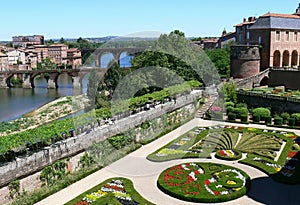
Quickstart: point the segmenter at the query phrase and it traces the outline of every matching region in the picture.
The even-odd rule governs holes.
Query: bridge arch
[[[281,66],[280,63],[281,54],[279,50],[277,50],[274,52],[273,59],[273,66],[276,67],[280,67]]]
[[[285,50],[283,53],[283,59],[282,64],[283,68],[285,66],[290,66],[290,61],[289,57],[290,59],[290,54],[288,50]]]
[[[121,68],[125,68],[132,67],[131,61],[134,56],[127,51],[124,51],[120,53],[119,58],[119,64]]]
[[[116,59],[115,58],[115,57],[113,53],[109,52],[104,52],[104,53],[100,55],[99,59],[99,63],[101,68],[108,68],[110,62]]]

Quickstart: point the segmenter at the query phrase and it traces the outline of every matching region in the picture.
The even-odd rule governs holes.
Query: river
[[[35,78],[35,89],[12,88],[4,89],[0,89],[0,121],[8,121],[13,120],[19,118],[26,113],[36,109],[60,97],[65,96],[71,96],[81,94],[86,92],[89,74],[83,78],[83,85],[81,90],[74,90],[72,84],[72,79],[66,74],[61,74],[58,79],[58,89],[47,89],[47,83],[45,79],[40,77]],[[120,67],[131,67],[131,62],[132,56],[130,56],[126,53],[122,54],[120,60]],[[102,67],[107,67],[110,61],[114,59],[112,54],[104,54],[101,59]]]
[[[47,89],[47,83],[45,79],[37,77],[35,80],[35,88],[33,89],[14,88],[0,89],[0,121],[8,121],[13,120],[19,118],[24,114],[40,107],[60,97],[65,96],[71,96],[75,93],[77,95],[82,93],[86,91],[86,87],[88,79],[88,76],[83,79],[83,88],[79,90],[74,90],[72,87],[72,81],[70,77],[66,75],[61,75],[58,80],[58,84],[59,88],[55,89]]]

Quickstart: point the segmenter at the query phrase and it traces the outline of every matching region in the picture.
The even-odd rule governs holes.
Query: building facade
[[[252,17],[243,20],[243,22],[235,26],[236,28],[236,40],[239,45],[245,45],[256,46],[259,48],[260,58],[260,72],[268,68],[292,68],[296,69],[300,68],[300,3],[294,14],[286,14],[266,13],[258,18]],[[233,71],[239,70],[238,65],[233,65],[231,69]],[[236,53],[237,48],[233,48]],[[258,72],[256,68],[254,72]]]
[[[8,55],[5,54],[0,52],[0,71],[7,71],[9,67],[8,60]]]
[[[13,47],[22,47],[27,48],[25,47],[36,45],[44,45],[44,36],[42,35],[34,35],[32,36],[16,36],[12,37]]]

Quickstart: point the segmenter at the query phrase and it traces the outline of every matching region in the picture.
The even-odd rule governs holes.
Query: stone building
[[[67,64],[67,54],[68,46],[64,44],[53,44],[49,46],[48,47],[48,55],[52,62],[53,62],[58,65]]]
[[[259,49],[260,58],[259,71],[262,71],[268,68],[274,68],[278,67],[283,68],[300,68],[300,60],[299,56],[300,52],[300,3],[294,14],[286,14],[266,13],[258,18],[252,17],[243,20],[243,22],[235,26],[236,28],[236,40],[239,45],[246,45],[258,48],[253,51],[253,56],[249,60],[249,62],[256,58],[257,61],[256,50]],[[244,76],[242,69],[243,65],[239,65],[235,63],[231,63],[231,73],[236,73],[237,76]],[[237,57],[237,50],[240,49],[241,55],[246,50],[241,47],[234,47],[233,45],[231,55]],[[256,73],[258,68],[254,68],[254,64],[247,69],[254,69],[246,73]],[[242,72],[237,74],[238,69]],[[251,53],[247,53],[249,57]]]
[[[8,55],[0,52],[0,71],[6,71],[8,68],[9,67],[8,62]]]
[[[81,52],[78,48],[72,48],[67,50],[67,65],[72,65],[73,68],[78,68],[81,64],[82,66],[82,61]]]
[[[13,43],[13,47],[23,47],[25,48],[29,46],[36,45],[43,45],[44,43],[44,36],[42,35],[34,35],[32,36],[16,36],[12,37]]]

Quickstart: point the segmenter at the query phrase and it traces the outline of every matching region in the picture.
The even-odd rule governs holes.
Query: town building
[[[260,63],[254,63],[261,67],[258,69],[250,66],[249,69],[253,69],[256,71],[262,71],[268,68],[291,68],[296,69],[300,68],[300,60],[299,56],[300,52],[300,3],[294,14],[288,14],[266,13],[258,18],[252,17],[243,20],[243,22],[235,26],[236,28],[236,40],[239,45],[240,46],[232,47],[231,60],[231,71],[242,70],[236,62],[243,60],[244,64],[253,64],[253,59],[258,59],[256,50],[259,49],[259,55]],[[242,56],[247,56],[248,59],[240,59]],[[251,46],[251,48],[243,47],[244,46]],[[253,52],[252,58],[251,56],[251,52]],[[254,72],[248,72],[253,74]],[[243,77],[249,77],[248,75]],[[256,45],[257,49],[254,48]]]
[[[44,43],[44,36],[42,35],[34,35],[32,36],[16,36],[12,37],[13,48],[14,47],[23,47],[25,48],[29,46],[36,45],[43,45]]]
[[[47,47],[48,51],[48,56],[51,60],[54,63],[58,65],[66,65],[67,63],[67,54],[68,46],[64,44],[54,44]]]
[[[224,46],[234,42],[236,42],[236,32],[229,32],[228,34],[225,28],[224,29],[222,33],[222,36],[219,38],[218,43],[218,48],[224,48]]]
[[[9,66],[8,63],[8,55],[1,52],[0,53],[0,71],[7,71]]]
[[[22,50],[15,49],[17,50],[13,50],[6,53],[8,57],[8,62],[9,66],[16,65],[25,64],[26,59],[25,58],[25,52]]]
[[[82,66],[82,61],[81,52],[78,48],[72,48],[67,50],[67,65],[72,65],[73,68],[78,68],[81,64]]]

